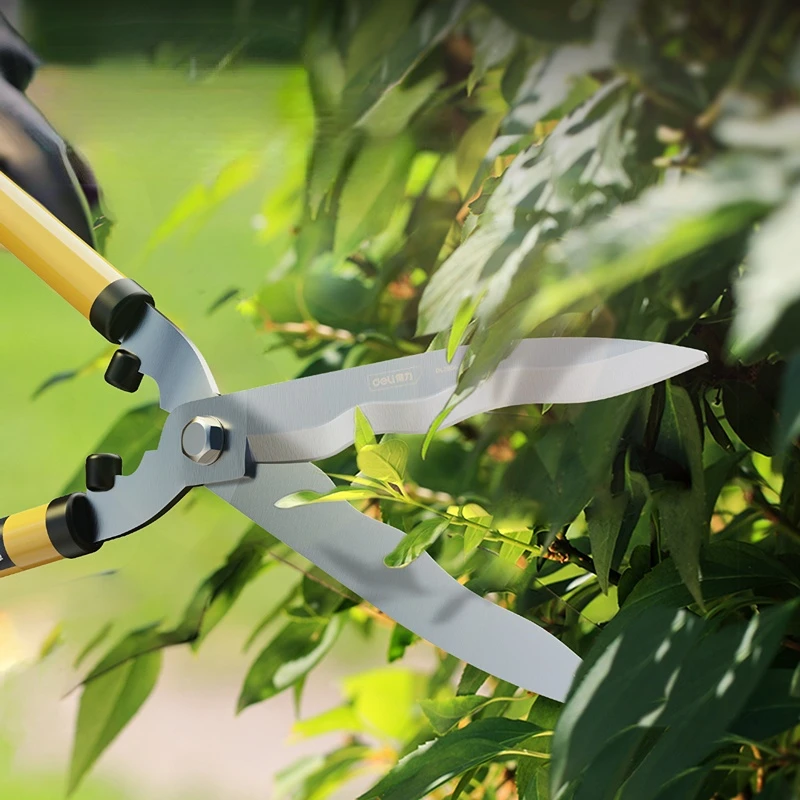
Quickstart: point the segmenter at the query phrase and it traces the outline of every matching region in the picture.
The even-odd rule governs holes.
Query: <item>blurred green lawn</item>
[[[311,137],[312,117],[303,74],[296,68],[241,68],[191,82],[184,73],[153,70],[141,64],[110,64],[88,68],[44,68],[35,81],[31,96],[59,130],[87,157],[96,171],[116,222],[106,255],[119,269],[148,288],[164,311],[186,330],[208,359],[224,392],[289,378],[298,370],[290,356],[264,356],[262,341],[229,303],[210,317],[206,309],[230,287],[253,288],[284,253],[290,232],[264,242],[252,220],[271,193],[293,181],[300,185],[305,154]],[[50,375],[91,361],[105,351],[105,343],[77,313],[7,253],[1,256],[0,353],[4,390],[0,395],[0,419],[4,420],[3,457],[0,461],[0,510],[7,515],[55,497],[112,424],[125,410],[155,399],[154,387],[146,384],[132,397],[111,389],[102,381],[102,370],[55,387],[34,401],[30,395]],[[178,614],[200,579],[217,565],[247,523],[209,494],[194,492],[195,502],[181,506],[144,531],[110,544],[90,558],[56,564],[0,582],[0,608],[14,622],[27,653],[37,648],[49,621],[65,616],[64,633],[69,645],[76,647],[113,614],[118,635],[130,626]],[[199,183],[210,184],[225,166],[236,158],[260,160],[262,167],[257,179],[196,224],[186,225],[150,249],[147,244],[178,202]],[[251,586],[207,657],[210,664],[225,657],[226,636],[240,648],[245,624],[253,623],[282,588],[271,572],[269,581]],[[52,775],[15,777],[4,765],[3,797],[47,798],[60,796],[64,764],[57,764]],[[75,798],[114,798],[108,786],[91,779]],[[5,734],[20,721],[3,713]],[[27,628],[18,621],[32,619],[37,623]]]

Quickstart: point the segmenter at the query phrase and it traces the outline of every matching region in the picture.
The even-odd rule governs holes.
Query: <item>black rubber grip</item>
[[[138,325],[147,305],[155,306],[152,296],[132,279],[124,278],[108,284],[94,301],[90,310],[89,319],[93,327],[111,342],[118,343]]]
[[[0,519],[0,572],[7,570],[16,566],[10,557],[6,549],[3,537],[3,526],[7,518],[8,517]]]
[[[74,558],[96,552],[103,543],[95,541],[96,523],[93,510],[87,496],[81,493],[75,493],[54,500],[48,505],[46,513],[46,523],[47,533],[54,548],[65,558]]]

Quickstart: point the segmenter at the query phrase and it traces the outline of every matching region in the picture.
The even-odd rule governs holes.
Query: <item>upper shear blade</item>
[[[232,403],[247,402],[248,440],[253,460],[263,463],[282,463],[319,460],[340,451],[353,442],[355,406],[362,409],[376,433],[425,433],[456,388],[458,367],[467,348],[461,348],[451,364],[442,350],[253,389],[229,396]],[[444,425],[450,425],[484,411],[529,403],[565,403],[588,402],[622,394],[656,383],[704,363],[708,359],[702,351],[671,345],[630,340],[583,338],[524,339],[496,371],[450,413]]]

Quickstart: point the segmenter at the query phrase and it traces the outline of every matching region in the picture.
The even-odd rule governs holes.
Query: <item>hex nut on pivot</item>
[[[225,441],[225,430],[221,422],[213,417],[199,416],[192,419],[185,427],[182,434],[182,452],[194,462],[204,465],[210,465],[217,461],[224,449]]]

